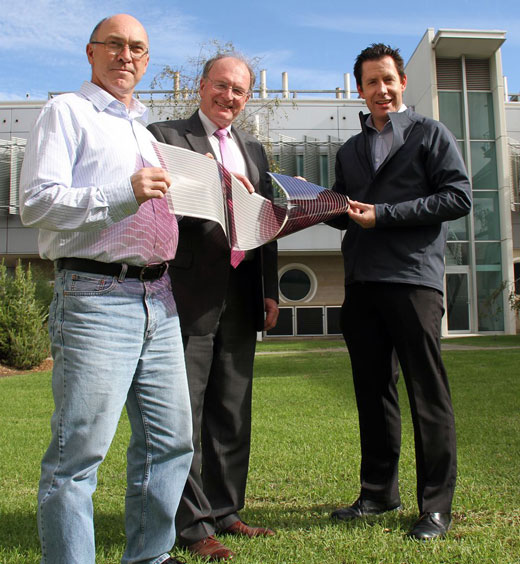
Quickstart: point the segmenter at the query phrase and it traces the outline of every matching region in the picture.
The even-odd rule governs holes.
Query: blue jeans
[[[174,517],[192,460],[192,422],[179,321],[168,274],[156,281],[143,283],[136,279],[119,280],[113,277],[63,270],[56,272],[55,293],[50,310],[49,325],[54,363],[52,383],[55,407],[51,422],[52,440],[43,460],[38,499],[38,522],[43,564],[90,564],[95,562],[95,551],[92,495],[96,487],[98,467],[105,457],[114,435],[125,403],[132,431],[127,457],[126,525],[127,544],[122,563],[161,564],[166,558],[175,541]]]

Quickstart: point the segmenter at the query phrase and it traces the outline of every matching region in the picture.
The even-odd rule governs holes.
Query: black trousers
[[[238,512],[244,505],[250,450],[252,386],[254,357],[256,344],[253,286],[248,278],[250,263],[231,270],[226,300],[215,331],[207,335],[184,337],[185,356],[192,411],[194,454],[191,468],[176,517],[177,538],[180,545],[192,544],[229,526],[239,519]]]
[[[393,506],[399,504],[398,466],[401,441],[401,422],[397,384],[398,375],[392,357],[395,348],[404,377],[410,405],[414,429],[417,479],[417,499],[420,512],[450,512],[456,481],[456,445],[454,416],[446,372],[442,361],[440,347],[441,320],[444,312],[441,293],[434,289],[406,284],[382,283],[358,283],[347,286],[341,317],[342,330],[350,354],[359,419],[361,443],[361,496]]]

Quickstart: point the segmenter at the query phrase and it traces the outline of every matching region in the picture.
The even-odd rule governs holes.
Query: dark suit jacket
[[[215,222],[185,217],[179,221],[180,238],[176,256],[170,265],[173,291],[177,304],[183,335],[204,335],[213,331],[218,321],[226,294],[230,266],[230,249],[221,227]],[[255,250],[253,264],[242,264],[237,268],[251,273],[246,283],[253,285],[254,304],[257,330],[263,330],[264,308],[264,296],[278,301],[277,244],[273,242]],[[158,141],[195,151],[202,154],[213,152],[197,112],[186,120],[176,120],[153,123],[148,127]],[[273,200],[273,191],[270,179],[267,174],[268,164],[264,148],[259,141],[250,134],[231,128],[245,158],[248,177],[259,194]]]

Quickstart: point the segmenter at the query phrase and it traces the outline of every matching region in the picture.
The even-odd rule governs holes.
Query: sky
[[[40,100],[48,98],[48,92],[75,91],[91,74],[84,49],[90,33],[99,20],[109,15],[122,12],[131,14],[143,23],[150,37],[150,65],[137,89],[147,90],[155,76],[167,65],[174,69],[186,69],[193,58],[204,52],[212,41],[229,42],[247,57],[259,59],[258,69],[267,69],[267,88],[280,89],[282,72],[288,72],[290,89],[333,89],[344,85],[343,74],[351,71],[356,55],[371,43],[382,42],[399,48],[406,63],[428,28],[447,29],[501,30],[507,32],[502,49],[503,74],[507,77],[509,93],[520,93],[520,6],[516,0],[450,0],[364,3],[345,0],[269,0],[229,2],[202,0],[187,1],[169,0],[26,0],[0,0],[0,101],[27,99]]]

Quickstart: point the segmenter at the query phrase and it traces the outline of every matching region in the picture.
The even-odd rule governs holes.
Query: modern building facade
[[[439,30],[428,29],[407,64],[408,85],[403,101],[420,113],[445,122],[457,139],[472,181],[474,205],[471,215],[450,224],[446,263],[444,334],[516,333],[515,317],[509,305],[509,297],[520,274],[520,102],[517,95],[508,96],[501,63],[500,48],[506,37],[503,31]],[[269,91],[266,86],[266,73],[262,72],[260,87],[248,105],[255,118],[256,128],[273,156],[273,165],[286,175],[298,174],[317,184],[332,187],[334,180],[335,153],[344,141],[360,130],[358,113],[367,111],[364,102],[351,92],[349,75],[345,75],[345,85],[325,93],[298,93],[290,90],[286,74],[280,91]],[[343,296],[343,264],[340,251],[342,233],[324,225],[318,225],[279,240],[279,273],[281,297],[281,317],[273,335],[334,335],[339,333],[338,318]],[[25,101],[18,103],[0,103],[0,255],[12,263],[18,257],[37,262],[37,232],[21,226],[17,211],[17,176],[23,143],[43,103]],[[169,100],[153,100],[151,120],[167,119],[173,113]],[[268,103],[276,94],[277,105]],[[146,102],[146,92],[140,98]]]

